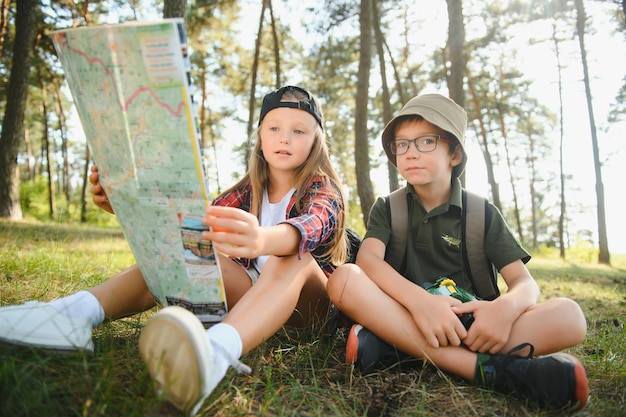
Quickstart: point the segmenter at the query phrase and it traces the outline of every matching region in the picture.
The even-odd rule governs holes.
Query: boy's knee
[[[586,319],[581,307],[577,302],[569,298],[561,297],[554,300],[559,303],[559,313],[561,317],[565,317],[569,322],[569,327],[571,332],[571,336],[578,341],[576,344],[581,343],[585,338],[587,330],[587,324]]]

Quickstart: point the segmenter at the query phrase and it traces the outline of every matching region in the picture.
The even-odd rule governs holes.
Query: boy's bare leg
[[[138,266],[134,265],[125,270],[97,286],[89,290],[99,301],[104,311],[106,320],[112,320],[145,311],[155,306],[156,302],[148,287]]]
[[[509,342],[503,348],[500,353],[505,353],[522,343],[527,342],[532,344],[536,355],[550,354],[580,344],[586,336],[586,321],[583,311],[577,303],[567,298],[556,298],[533,305],[517,319],[512,328]]]
[[[350,317],[373,332],[382,339],[395,346],[400,350],[417,358],[427,359],[442,369],[460,376],[471,382],[474,377],[477,354],[465,348],[455,346],[432,348],[425,340],[408,311],[385,293],[372,281],[368,278],[362,270],[354,265],[347,264],[335,270],[328,283],[328,291],[332,302]]]
[[[349,316],[382,339],[395,346],[402,351],[418,358],[426,358],[440,368],[458,375],[470,381],[474,378],[477,354],[464,347],[447,347],[431,348],[421,334],[408,311],[404,307],[388,296],[356,266],[347,264],[337,269],[329,279],[328,290],[332,302]],[[524,343],[531,343],[534,347],[534,353],[538,355],[557,352],[580,343],[585,336],[586,328],[584,316],[578,305],[570,299],[558,298],[532,306],[514,324],[509,341],[498,354],[506,354],[512,349]],[[526,348],[518,353],[522,355],[529,353]]]

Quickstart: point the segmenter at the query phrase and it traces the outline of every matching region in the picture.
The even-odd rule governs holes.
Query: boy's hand
[[[452,297],[446,297],[430,294],[424,290],[417,304],[410,309],[411,313],[416,324],[428,343],[435,348],[449,346],[460,346],[461,342],[467,335],[467,331],[453,310],[453,306],[459,306],[463,305],[460,301]]]
[[[500,303],[498,299],[493,301],[474,301],[455,306],[451,309],[457,314],[460,315],[464,313],[472,312],[474,317],[474,322],[468,331],[467,336],[463,339],[463,343],[471,350],[475,352],[492,353],[498,353],[509,339],[512,325],[516,318],[512,310],[507,303]]]
[[[91,190],[92,196],[92,200],[97,206],[106,211],[114,215],[114,211],[106,194],[102,186],[99,182],[99,175],[97,166],[91,166],[91,173],[89,177],[89,180],[92,185]]]

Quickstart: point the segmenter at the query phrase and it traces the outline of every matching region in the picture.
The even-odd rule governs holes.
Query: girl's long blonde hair
[[[325,133],[320,125],[316,123],[316,129],[314,142],[306,161],[295,170],[294,179],[296,191],[296,209],[298,213],[304,211],[303,198],[307,192],[321,192],[332,193],[331,198],[339,201],[340,207],[337,217],[337,226],[330,249],[322,255],[335,265],[341,265],[346,261],[348,254],[348,240],[345,228],[345,198],[341,181],[331,162]],[[259,218],[261,210],[263,191],[269,181],[269,168],[262,152],[259,128],[254,133],[257,139],[249,160],[249,169],[242,179],[222,194],[227,193],[249,182],[252,187],[252,200],[250,204],[250,212]],[[309,102],[309,98],[302,92],[290,89],[285,91],[281,98],[281,102]],[[311,180],[319,177],[327,184],[323,191],[306,189]],[[311,100],[314,100],[317,108],[321,112],[321,106],[315,97],[311,95]]]

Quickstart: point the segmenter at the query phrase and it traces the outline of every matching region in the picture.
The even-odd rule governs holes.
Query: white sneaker
[[[93,352],[94,348],[92,340],[92,324],[90,320],[85,318],[76,318],[70,317],[58,311],[46,303],[31,301],[20,305],[0,307],[0,340],[11,344],[22,345],[40,348],[69,351],[82,350]]]
[[[210,394],[221,378],[213,378],[213,351],[204,327],[194,314],[179,306],[165,307],[155,314],[146,324],[141,333],[139,341],[139,349],[147,368],[155,383],[157,390],[162,391],[170,403],[190,416],[195,415],[204,401]]]

